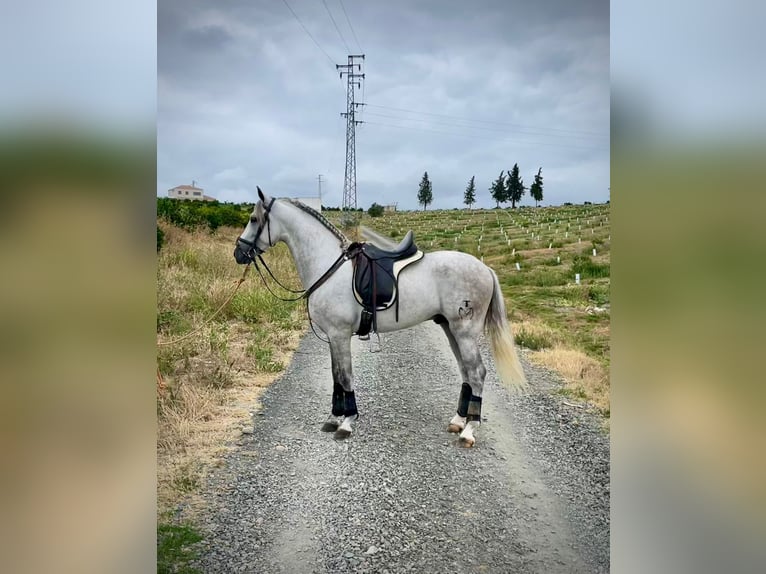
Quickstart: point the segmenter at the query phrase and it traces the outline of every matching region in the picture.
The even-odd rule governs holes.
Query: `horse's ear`
[[[258,185],[257,188],[258,195],[261,201],[265,203],[265,197],[260,187]]]

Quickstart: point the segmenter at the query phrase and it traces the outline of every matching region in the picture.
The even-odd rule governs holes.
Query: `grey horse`
[[[471,255],[454,251],[429,252],[422,260],[402,271],[398,286],[398,321],[393,308],[377,312],[377,332],[389,332],[411,327],[428,320],[434,320],[443,328],[460,369],[462,382],[457,411],[448,424],[448,432],[459,433],[460,444],[469,448],[475,444],[475,434],[480,425],[482,393],[486,372],[477,341],[484,331],[488,334],[498,374],[509,387],[521,388],[526,381],[514,344],[498,279],[493,270]],[[336,438],[342,439],[352,435],[352,423],[358,418],[354,388],[350,342],[352,336],[358,331],[361,319],[361,308],[354,296],[352,286],[353,265],[345,255],[350,243],[345,236],[318,212],[296,200],[268,198],[258,187],[259,199],[245,228],[236,243],[234,257],[239,264],[250,263],[275,244],[284,240],[292,255],[307,298],[310,317],[329,339],[333,382],[332,411],[322,430],[335,433]]]

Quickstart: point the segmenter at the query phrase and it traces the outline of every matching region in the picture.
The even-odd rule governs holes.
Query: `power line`
[[[349,18],[344,6],[342,0],[339,0],[339,2],[346,18],[348,24],[360,53],[363,53],[363,50],[359,42]]]
[[[346,53],[350,53],[351,51],[342,34],[334,18],[327,5],[325,0],[321,0],[328,14],[346,49]]]
[[[332,65],[336,64],[326,51],[322,48],[314,37],[309,31],[299,18],[295,12],[290,6],[286,0],[282,0],[287,7],[298,22],[320,51],[325,55]]]
[[[367,111],[366,114],[379,117],[404,121],[408,121],[421,122],[429,124],[439,124],[454,127],[503,133],[508,134],[507,129],[478,126],[462,125],[451,122],[429,119],[425,119],[402,117],[376,113]],[[547,137],[570,138],[584,140],[588,140],[589,136],[580,136],[560,134],[530,133],[523,133],[522,131],[521,135],[531,135]]]
[[[558,147],[596,151],[601,151],[609,147],[580,146],[543,142],[525,141],[512,139],[492,138],[483,137],[479,135],[468,133],[463,133],[441,130],[434,130],[416,127],[390,124],[366,120],[364,125],[376,125],[386,127],[431,133],[443,134],[497,142],[530,145],[537,145]]]
[[[608,134],[599,133],[580,130],[571,130],[556,128],[552,128],[540,126],[531,126],[492,120],[486,120],[469,118],[444,114],[439,114],[401,108],[371,104],[366,104],[372,107],[400,111],[409,113],[433,116],[457,119],[472,122],[497,124],[526,129],[555,131],[563,133],[582,134],[588,135],[596,137],[609,138]]]

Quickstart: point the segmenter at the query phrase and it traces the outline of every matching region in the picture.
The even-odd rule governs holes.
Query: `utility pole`
[[[361,81],[365,78],[365,74],[361,72],[361,65],[358,60],[364,60],[364,54],[348,56],[348,63],[343,65],[336,65],[336,69],[340,69],[340,78],[345,74],[347,78],[347,111],[340,116],[347,118],[346,139],[346,159],[342,210],[357,210],[356,172],[355,143],[355,126],[363,122],[355,120],[355,111],[357,107],[365,104],[355,102],[355,87],[361,89]]]
[[[320,205],[321,203],[321,188],[322,178],[322,174],[318,174],[318,178],[317,176],[318,182],[318,194],[320,201]]]

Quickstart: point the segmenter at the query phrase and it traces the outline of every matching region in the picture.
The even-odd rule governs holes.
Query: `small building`
[[[294,199],[314,209],[315,211],[320,212],[322,211],[321,198],[317,197],[297,197],[292,199]]]
[[[384,212],[396,212],[397,210],[397,203],[393,203],[395,204],[391,204],[383,206]]]
[[[168,190],[168,197],[172,198],[181,199],[201,201],[216,201],[215,198],[205,195],[203,189],[195,186],[196,182],[193,180],[192,185],[183,185],[177,186]]]

